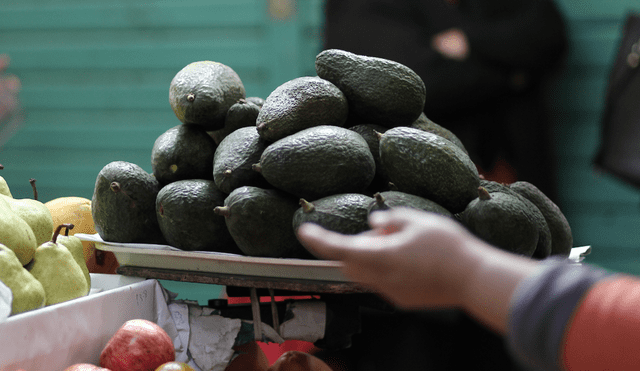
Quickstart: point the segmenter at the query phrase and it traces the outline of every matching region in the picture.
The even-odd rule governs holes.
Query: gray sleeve
[[[565,259],[552,257],[541,262],[541,266],[536,272],[519,284],[512,298],[506,336],[510,350],[521,363],[533,370],[561,370],[560,361],[561,344],[565,331],[565,327],[586,291],[595,283],[612,273],[592,266],[572,264]]]

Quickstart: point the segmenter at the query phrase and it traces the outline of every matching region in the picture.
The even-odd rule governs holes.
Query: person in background
[[[5,55],[0,55],[0,149],[19,127],[22,122],[21,117],[20,103],[18,97],[21,86],[20,81],[17,76],[5,72],[9,64],[9,57]]]
[[[640,359],[640,279],[624,274],[614,273],[589,265],[572,263],[566,258],[551,258],[535,260],[496,248],[475,237],[454,220],[436,214],[404,208],[372,213],[370,218],[371,230],[358,235],[342,235],[313,224],[305,224],[298,230],[299,238],[308,250],[320,258],[342,261],[344,275],[372,289],[402,309],[426,311],[442,308],[459,308],[488,329],[505,337],[510,353],[528,370],[637,370]],[[466,369],[453,366],[435,369],[478,370],[471,363]],[[378,354],[377,363],[390,354]],[[465,349],[460,349],[459,357],[465,357]],[[502,369],[496,364],[493,370]]]
[[[551,0],[326,0],[323,49],[340,49],[363,55],[385,58],[404,64],[414,70],[424,80],[427,94],[424,112],[428,118],[456,134],[465,146],[473,160],[487,179],[508,183],[517,180],[525,180],[534,184],[556,202],[555,165],[549,124],[542,92],[544,84],[561,63],[568,45],[563,16]]]

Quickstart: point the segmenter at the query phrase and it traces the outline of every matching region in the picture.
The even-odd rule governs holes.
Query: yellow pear
[[[89,292],[89,288],[83,272],[71,253],[64,245],[57,243],[57,239],[61,229],[64,226],[59,226],[53,234],[51,241],[46,242],[38,247],[35,252],[34,262],[30,268],[30,272],[37,280],[41,282],[44,288],[46,296],[46,305],[50,305],[63,302],[84,296]]]
[[[53,233],[54,226],[52,217],[48,208],[41,202],[37,200],[37,190],[35,184],[35,179],[31,179],[30,182],[34,192],[34,199],[24,198],[26,199],[17,199],[4,195],[0,195],[2,197],[9,203],[14,212],[29,224],[36,237],[36,242],[38,246],[50,240]]]
[[[13,296],[11,315],[16,314],[40,308],[45,305],[45,291],[43,285],[28,271],[23,266],[13,251],[0,243],[0,279],[5,285],[11,289]]]
[[[23,266],[30,262],[33,258],[38,245],[33,231],[26,221],[17,215],[11,207],[5,196],[0,196],[0,244],[4,245],[13,251]]]
[[[91,287],[91,276],[84,257],[82,241],[78,238],[74,236],[64,234],[66,235],[58,235],[57,239],[57,243],[64,246],[70,251],[74,258],[76,262],[82,270],[84,275],[87,282],[88,287],[89,291]],[[66,231],[73,228],[73,224],[62,224],[68,227]]]
[[[6,181],[3,177],[0,176],[0,194],[12,197],[9,187]],[[4,168],[2,164],[0,164],[0,170]]]

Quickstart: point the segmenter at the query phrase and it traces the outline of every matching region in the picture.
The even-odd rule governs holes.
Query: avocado
[[[312,257],[300,243],[294,233],[292,225],[292,219],[295,212],[299,207],[297,199],[286,193],[275,189],[267,189],[249,186],[243,186],[233,190],[224,200],[224,206],[219,206],[214,209],[215,213],[224,217],[225,222],[230,233],[240,250],[247,256],[281,258],[308,258]]]
[[[261,156],[268,144],[267,142],[260,138],[255,126],[240,128],[231,133],[221,141],[214,155],[213,162],[213,178],[218,188],[223,192],[229,194],[234,189],[239,187],[248,185],[262,187],[267,187],[268,184],[262,175],[252,169],[252,165],[260,161]]]
[[[266,99],[261,109],[256,121],[257,128],[261,138],[270,142],[280,139],[304,129],[314,126],[325,125],[344,126],[348,113],[348,107],[346,98],[340,89],[330,82],[321,78],[305,76],[292,79],[277,87]]]
[[[453,213],[457,213],[463,210],[470,201],[477,197],[477,188],[480,180],[477,168],[466,153],[450,141],[438,135],[414,128],[406,127],[397,127],[388,130],[380,136],[380,156],[382,167],[397,190],[426,198],[441,205]]]
[[[530,209],[530,214],[538,229],[539,234],[538,245],[532,256],[534,258],[540,259],[548,257],[552,253],[553,239],[551,231],[551,227],[547,221],[546,218],[538,206],[511,187],[514,184],[511,185],[499,183],[495,181],[482,179],[479,184],[492,195],[495,192],[500,192],[508,194],[519,199],[526,207]]]
[[[157,179],[136,164],[124,161],[113,161],[103,167],[97,177],[92,198],[91,208],[95,229],[102,239],[109,242],[132,243],[166,243],[159,227],[155,210],[155,201],[161,186]]]
[[[382,58],[361,55],[338,49],[328,49],[321,52],[316,56],[315,67],[318,76],[333,83],[343,92],[347,99],[349,108],[349,119],[353,124],[366,123],[382,125],[389,128],[397,126],[409,126],[418,118],[424,107],[426,98],[426,91],[424,82],[412,69],[400,63]]]
[[[485,188],[479,186],[478,197],[471,201],[459,216],[459,220],[472,232],[480,238],[493,245],[504,250],[528,257],[532,257],[538,246],[539,230],[531,213],[531,208],[515,195],[498,191],[489,193]]]
[[[214,179],[211,170],[213,166],[213,157],[217,147],[214,141],[202,127],[197,125],[181,124],[167,130],[156,139],[152,148],[151,155],[152,172],[162,186],[178,180],[189,179]]]
[[[237,129],[244,127],[255,127],[257,117],[260,111],[260,107],[246,99],[241,99],[230,107],[226,115],[224,128],[216,131],[209,132],[209,134],[214,140],[218,144],[228,135]]]
[[[360,192],[367,188],[375,175],[375,161],[364,138],[354,131],[341,127],[325,125],[308,128],[288,136],[269,145],[263,152],[259,163],[254,165],[254,169],[260,172],[272,186],[299,197],[309,199],[316,199],[337,193]]]
[[[169,96],[169,102],[176,116],[182,123],[199,125],[208,131],[223,129],[228,109],[239,100],[246,97],[246,92],[243,84],[237,73],[230,67],[218,62],[205,60],[191,63],[186,66],[175,75],[170,83]]]
[[[454,133],[429,119],[423,111],[419,117],[411,126],[412,127],[439,135],[449,140],[456,145],[461,148],[464,152],[468,154],[467,150],[462,142]]]
[[[261,98],[263,97],[252,96],[246,98],[247,101],[256,105],[260,108],[264,105],[265,99]]]
[[[222,206],[227,195],[218,189],[212,180],[196,179],[187,179],[174,182],[163,187],[158,193],[155,205],[158,222],[162,233],[168,244],[185,251],[209,251],[242,254],[236,245],[227,228],[224,219],[214,212],[215,207]]]
[[[374,178],[368,188],[367,194],[373,195],[375,193],[385,191],[390,189],[389,183],[389,179],[380,163],[379,138],[379,134],[383,133],[388,129],[380,125],[370,124],[359,124],[349,127],[349,128],[362,136],[366,141],[373,156],[376,168],[376,172]]]
[[[380,210],[387,210],[391,208],[404,207],[435,213],[453,218],[453,214],[445,208],[438,204],[428,199],[403,192],[395,191],[387,191],[374,194],[373,199],[368,208],[369,213],[370,213]]]
[[[530,182],[524,181],[518,181],[509,185],[509,188],[521,195],[533,203],[540,210],[546,221],[549,227],[552,243],[550,255],[569,256],[573,245],[573,238],[571,228],[565,216],[559,207],[538,188]]]
[[[372,198],[363,194],[355,193],[344,193],[327,196],[310,202],[303,198],[300,201],[300,207],[295,213],[293,217],[293,227],[296,232],[303,223],[315,223],[329,230],[343,234],[357,234],[370,229],[368,222],[368,208],[373,200]]]

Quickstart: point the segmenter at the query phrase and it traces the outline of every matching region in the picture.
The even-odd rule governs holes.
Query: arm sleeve
[[[519,284],[512,298],[506,336],[509,348],[518,360],[533,369],[548,370],[561,370],[561,357],[566,327],[573,317],[575,309],[579,306],[588,290],[596,283],[611,275],[611,273],[591,266],[571,264],[566,259],[550,258],[541,262],[540,267],[536,272]]]

